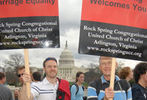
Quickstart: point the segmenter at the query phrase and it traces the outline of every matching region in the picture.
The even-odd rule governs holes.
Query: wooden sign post
[[[114,85],[115,75],[116,61],[116,58],[112,58],[112,62],[111,71],[110,84],[110,88],[113,89],[114,89]],[[114,99],[110,99],[108,100],[112,100]]]
[[[58,4],[58,0],[51,0],[55,2],[38,2],[36,6],[32,5],[32,3],[23,2],[11,3],[14,1],[10,0],[12,2],[0,4],[0,38],[1,36],[0,43],[0,50],[3,49],[24,49],[24,53],[25,65],[25,70],[27,74],[30,74],[29,65],[29,60],[28,49],[25,49],[26,48],[59,48],[60,46],[59,26],[59,17]],[[28,83],[26,84],[27,90],[27,95],[29,99],[30,97],[30,83]],[[46,45],[46,43],[48,44],[50,45]],[[15,13],[12,12],[17,12]],[[24,31],[21,30],[26,30]],[[20,0],[22,1],[24,0]]]
[[[24,53],[25,65],[25,72],[30,75],[29,62],[29,58],[28,49],[24,49]],[[26,83],[26,89],[27,87],[26,91],[27,89],[27,95],[30,100],[30,95],[31,97],[30,92],[31,94],[30,89],[30,83]]]

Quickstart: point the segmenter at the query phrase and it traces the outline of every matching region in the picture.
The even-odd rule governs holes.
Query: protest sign
[[[27,47],[28,48],[48,48],[53,47],[51,48],[56,48],[60,46],[59,39],[59,26],[58,7],[58,0],[0,0],[0,49],[24,49],[25,66],[25,70],[27,74],[30,74],[29,65],[29,56]],[[26,85],[27,91],[27,95],[29,99],[30,97],[30,83],[27,83],[27,87]]]
[[[58,0],[0,0],[0,45],[0,49],[11,49],[30,48],[51,48],[49,47],[55,48],[59,47],[59,27],[58,8]]]
[[[80,33],[79,46],[79,53],[84,54],[96,55],[107,56],[123,58],[138,60],[147,61],[147,1],[145,0],[94,0],[83,0],[82,12],[81,23]]]

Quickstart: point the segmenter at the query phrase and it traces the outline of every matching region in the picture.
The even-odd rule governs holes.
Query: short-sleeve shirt
[[[56,100],[56,94],[58,87],[59,82],[57,81],[56,85],[51,84],[45,77],[44,80],[35,84],[31,87],[31,92],[33,96],[36,100]]]

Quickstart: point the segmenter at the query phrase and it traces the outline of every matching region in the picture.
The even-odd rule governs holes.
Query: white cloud
[[[61,49],[57,48],[58,49],[44,48],[42,49],[30,49],[29,52],[29,57],[31,65],[32,66],[38,67],[42,67],[42,64],[44,60],[48,57],[54,57],[58,59],[59,56],[61,52]]]
[[[135,64],[136,65],[140,62],[142,61],[133,60],[125,59],[119,59],[117,60],[121,62],[125,64],[124,65],[123,67],[127,67],[127,66],[132,68],[133,70],[135,68]]]

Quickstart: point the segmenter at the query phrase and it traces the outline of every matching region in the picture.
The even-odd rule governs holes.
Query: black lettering
[[[105,4],[106,6],[110,6],[109,5],[108,3],[110,2],[106,1]]]
[[[23,4],[23,0],[2,0],[1,2],[0,0],[0,5],[11,5],[20,6],[18,5]]]
[[[94,2],[95,5],[97,2],[97,0],[91,0],[91,4]]]
[[[128,4],[116,2],[112,1],[104,0],[90,0],[90,3],[93,4],[103,5],[112,7],[123,8],[129,9],[130,7],[130,5]]]
[[[134,10],[136,10],[137,4],[135,5],[134,3],[133,6]]]

